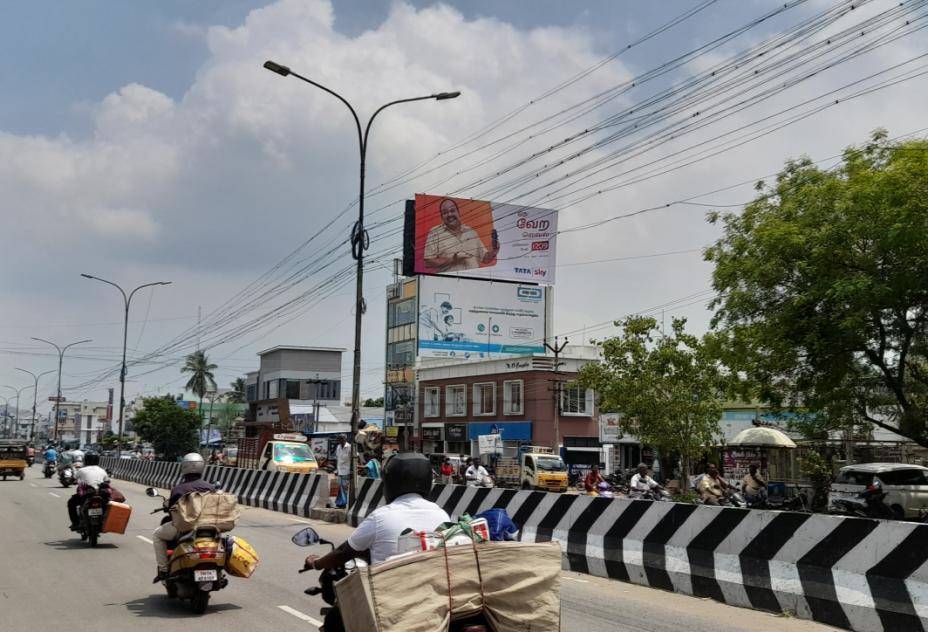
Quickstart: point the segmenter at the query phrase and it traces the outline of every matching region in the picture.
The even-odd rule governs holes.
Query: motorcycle
[[[488,476],[481,476],[476,479],[467,479],[467,486],[472,487],[483,487],[490,488],[494,487],[494,481],[491,476],[487,475]]]
[[[228,583],[225,573],[226,561],[231,549],[228,541],[216,527],[199,527],[193,531],[181,535],[174,541],[168,544],[169,569],[167,576],[161,581],[169,598],[174,598],[191,601],[192,611],[196,614],[203,614],[207,609],[211,593],[225,588]],[[171,521],[167,499],[162,496],[153,488],[146,488],[146,494],[150,497],[162,497],[162,507],[154,510],[151,514],[162,512],[168,514],[162,519],[161,525]]]
[[[323,600],[328,605],[320,608],[320,614],[323,618],[323,625],[319,628],[319,632],[344,632],[345,628],[342,621],[334,585],[356,569],[366,567],[367,561],[360,559],[354,559],[335,569],[320,571],[318,580],[319,586],[307,588],[304,593],[311,596],[321,595]],[[292,535],[291,541],[298,546],[304,547],[315,546],[328,546],[330,551],[335,549],[334,543],[324,539],[310,526]],[[451,622],[448,632],[490,632],[489,622],[481,614],[477,616]],[[305,565],[298,573],[303,573],[313,569]]]
[[[64,488],[66,488],[77,483],[75,474],[75,470],[78,466],[76,463],[75,465],[62,467],[59,471],[58,475],[60,484]]]
[[[613,487],[609,483],[604,481],[605,482],[600,482],[595,490],[586,492],[586,494],[590,496],[606,498],[610,499],[615,498],[615,493]]]
[[[46,461],[43,470],[43,474],[46,479],[50,479],[55,473],[56,469],[56,461]]]
[[[853,516],[873,518],[892,519],[897,517],[892,510],[884,501],[887,494],[883,489],[879,479],[874,479],[872,483],[863,491],[855,496],[846,498],[835,498],[832,502],[838,513]]]
[[[103,482],[99,488],[87,492],[78,508],[79,519],[78,530],[82,540],[88,540],[91,547],[96,547],[103,527],[106,511],[110,498],[110,492],[109,483]]]
[[[669,501],[671,497],[669,493],[666,490],[658,488],[654,488],[646,491],[640,490],[630,490],[628,496],[629,499],[639,500],[662,501]]]

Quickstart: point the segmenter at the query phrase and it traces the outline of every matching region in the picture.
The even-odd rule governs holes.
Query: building
[[[340,405],[341,401],[342,348],[286,346],[277,346],[259,353],[259,369],[246,375],[246,399],[248,406],[245,416],[246,436],[257,436],[256,426],[274,427],[283,430],[312,431],[325,422],[321,418],[321,408]]]
[[[390,430],[392,440],[408,449],[416,402],[415,369],[417,353],[417,297],[418,281],[414,277],[395,282],[387,287],[387,301],[384,394],[385,424]]]
[[[81,446],[98,443],[106,432],[110,430],[109,407],[108,402],[96,402],[84,400],[80,402],[61,402],[58,406],[58,438],[64,441],[78,441]]]
[[[601,463],[597,409],[593,391],[573,385],[580,367],[596,359],[592,352],[561,356],[558,374],[553,356],[535,355],[523,357],[469,361],[434,361],[421,364],[417,371],[418,387],[416,422],[421,449],[425,453],[442,453],[479,454],[479,436],[499,433],[506,448],[525,444],[555,447],[555,421],[566,462]]]

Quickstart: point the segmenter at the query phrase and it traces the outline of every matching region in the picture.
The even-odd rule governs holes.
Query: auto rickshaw
[[[0,475],[4,481],[10,476],[18,476],[21,481],[25,478],[25,470],[27,466],[26,453],[27,441],[23,440],[7,439],[0,439]]]

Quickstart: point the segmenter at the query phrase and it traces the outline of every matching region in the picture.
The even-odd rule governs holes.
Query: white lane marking
[[[316,523],[311,521],[300,519],[294,518],[290,518],[288,517],[287,519],[293,522],[295,522],[305,524],[314,524]]]
[[[34,483],[30,483],[31,488],[32,487],[37,487],[35,488],[39,487],[38,485]]]
[[[141,535],[136,535],[137,538],[146,542],[149,544],[153,544],[153,541],[150,539],[146,537]]]
[[[589,583],[589,580],[580,579],[567,576],[562,576],[562,579],[566,579],[574,581],[581,583]]]
[[[302,620],[310,623],[318,627],[322,627],[323,623],[312,617],[290,607],[285,605],[279,605],[278,608],[285,612]]]
[[[59,498],[61,497],[57,494],[53,492],[49,492],[50,495],[57,498]]]

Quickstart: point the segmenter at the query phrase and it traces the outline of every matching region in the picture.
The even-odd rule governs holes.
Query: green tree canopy
[[[379,408],[384,406],[384,397],[380,397],[375,399],[371,398],[365,399],[363,403],[363,407]]]
[[[183,373],[190,373],[191,376],[185,386],[185,388],[199,397],[198,409],[200,412],[200,418],[203,419],[203,398],[207,392],[215,391],[217,387],[213,372],[218,366],[210,362],[204,351],[200,350],[188,355],[185,360],[185,364],[180,371]]]
[[[713,284],[718,293],[714,322],[725,362],[747,374],[760,397],[782,407],[803,407],[817,412],[835,428],[870,422],[928,447],[928,338],[928,141],[887,142],[885,132],[877,131],[865,147],[846,149],[841,166],[824,171],[805,158],[789,162],[771,187],[758,183],[759,196],[739,214],[710,215],[710,221],[723,223],[724,235],[706,252],[706,259],[715,263]]]
[[[231,390],[225,394],[225,401],[232,403],[244,403],[246,400],[245,393],[246,395],[246,387],[245,380],[243,377],[239,377],[230,383]]]
[[[198,431],[200,420],[196,413],[181,408],[171,398],[154,397],[143,399],[143,406],[134,417],[135,430],[142,439],[154,444],[156,452],[163,453],[165,459],[170,460],[196,449],[198,445]]]
[[[665,457],[675,454],[680,457],[684,477],[689,474],[698,458],[719,439],[725,392],[731,385],[732,378],[717,364],[703,341],[685,331],[685,319],[674,319],[671,334],[662,335],[654,318],[634,316],[621,323],[622,334],[600,342],[603,354],[602,362],[588,364],[580,370],[579,380],[581,386],[594,389],[600,397],[600,408],[620,412],[623,431],[638,437],[642,443],[655,447]]]

